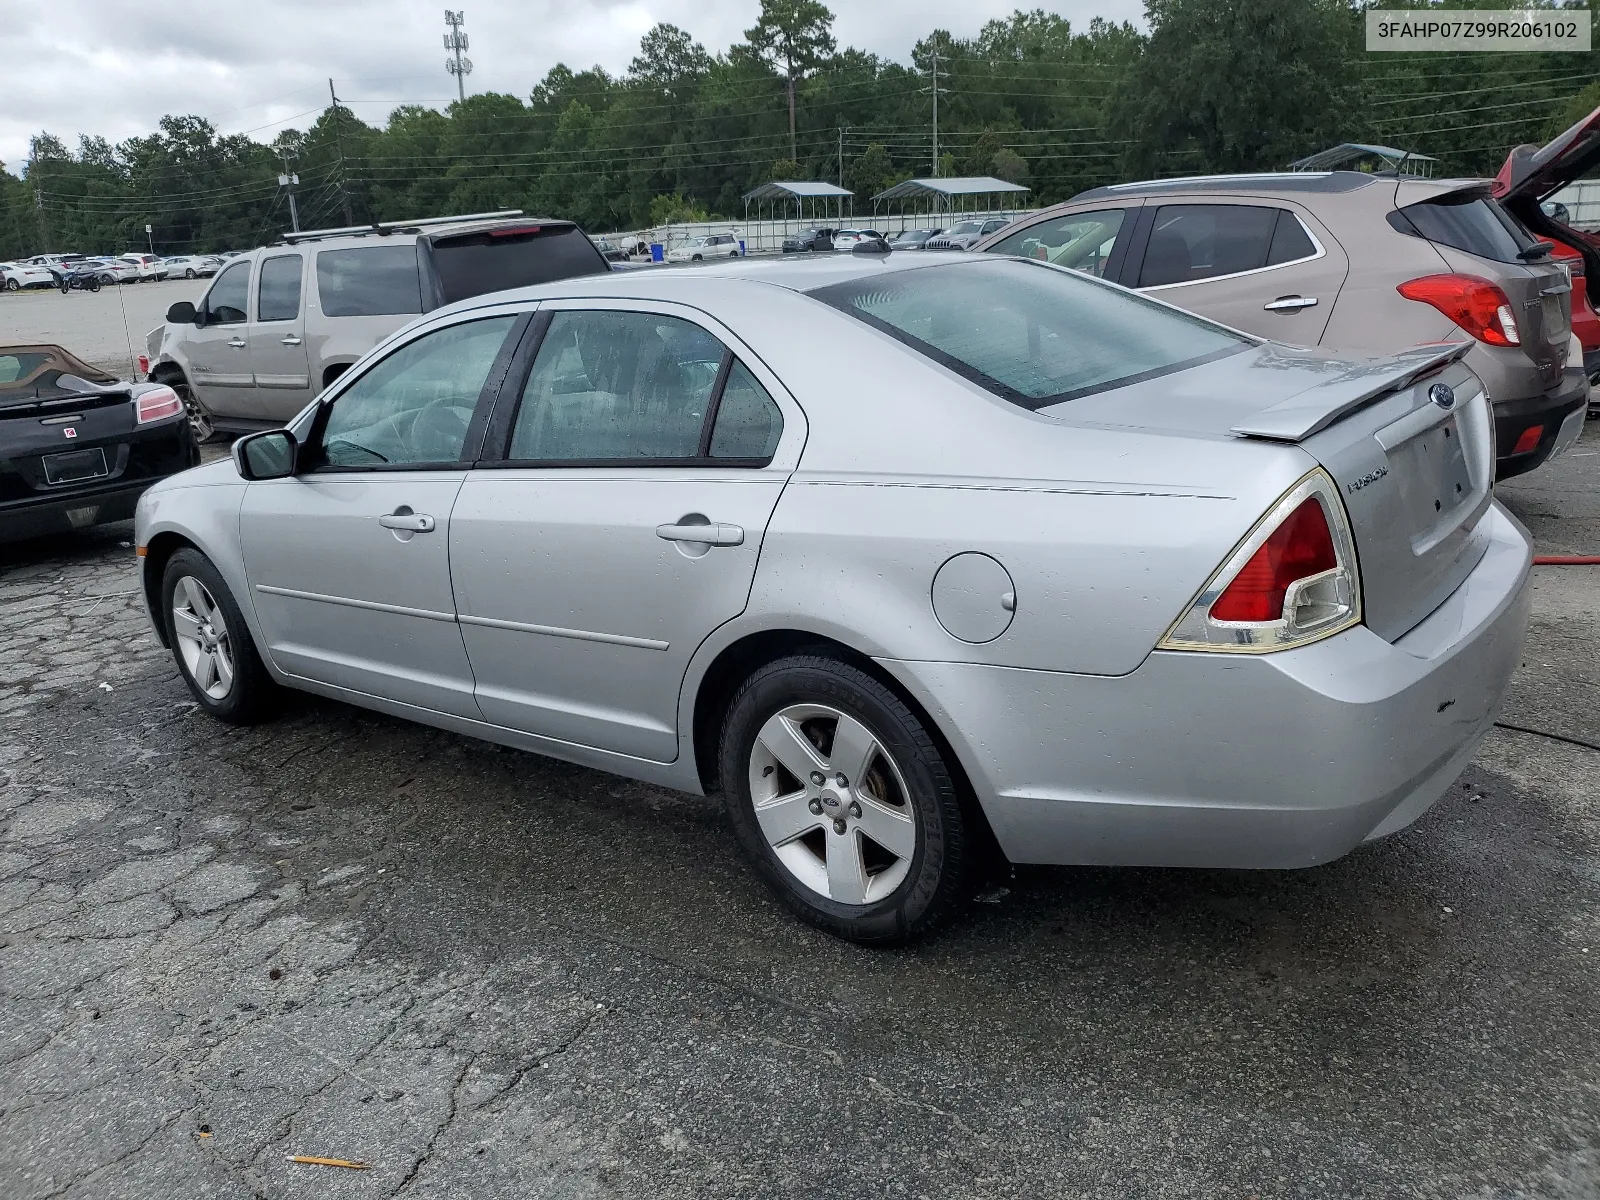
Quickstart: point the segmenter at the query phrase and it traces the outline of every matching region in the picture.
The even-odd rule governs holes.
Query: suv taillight
[[[1320,467],[1303,478],[1273,506],[1223,564],[1159,643],[1158,648],[1227,652],[1262,653],[1304,645],[1349,628],[1361,620],[1360,583],[1353,538],[1336,485]]]
[[[182,401],[171,387],[162,386],[142,393],[136,398],[136,424],[144,424],[174,416],[183,411]]]
[[[1402,283],[1396,289],[1405,298],[1432,305],[1478,340],[1497,347],[1520,345],[1520,336],[1509,298],[1503,290],[1489,280],[1470,275],[1450,273],[1425,276]]]

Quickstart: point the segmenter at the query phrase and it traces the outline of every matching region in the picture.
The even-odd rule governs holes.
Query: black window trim
[[[1222,347],[1212,352],[1135,374],[1043,397],[1031,397],[875,316],[849,306],[846,296],[862,281],[853,280],[812,290],[807,294],[899,341],[915,352],[990,393],[1028,411],[1036,411],[1085,396],[1120,389],[1216,361],[1250,349],[1259,344],[1255,339],[1242,337],[1234,330],[1225,331],[1240,339],[1236,345]],[[1104,284],[1102,280],[1071,269],[1020,257],[1002,256],[1000,260],[1024,264],[1030,268],[1064,272],[1094,285]],[[1197,319],[1209,325],[1216,324],[1202,317]]]
[[[492,313],[467,316],[463,319],[429,327],[401,343],[346,382],[342,375],[337,393],[320,403],[304,444],[306,449],[318,448],[332,407],[354,386],[393,355],[435,333],[486,320],[500,319],[510,316],[515,318],[493,360],[478,397],[457,459],[418,463],[335,464],[319,463],[297,471],[297,475],[339,475],[357,473],[393,473],[471,469],[482,449],[491,413],[517,350],[535,313],[525,311],[521,313]]]
[[[1152,214],[1138,265],[1129,284],[1142,292],[1151,293],[1245,277],[1319,260],[1328,254],[1325,245],[1299,213],[1278,203],[1247,202],[1222,204],[1210,199],[1201,198],[1188,203],[1149,206]],[[1148,239],[1161,210],[1167,207],[1249,207],[1275,209],[1281,214],[1287,212],[1298,221],[1314,247],[1314,254],[1282,262],[1245,270],[1164,284],[1139,287],[1136,281],[1143,268],[1144,251],[1148,250]],[[1269,254],[1271,237],[1269,234]]]
[[[299,320],[304,314],[306,302],[306,262],[304,254],[298,251],[292,251],[263,256],[259,262],[260,270],[255,272],[254,306],[255,310],[254,323],[276,323]],[[260,291],[264,281],[265,267],[269,262],[286,258],[296,258],[300,263],[300,275],[297,293],[297,304],[295,313],[288,317],[264,318],[261,314],[261,302]]]
[[[654,467],[667,468],[729,468],[758,469],[770,466],[777,454],[759,458],[710,457],[709,449],[726,384],[737,356],[722,338],[702,325],[676,313],[657,313],[652,310],[600,305],[589,307],[563,307],[539,310],[535,325],[523,339],[501,391],[508,403],[495,403],[481,457],[473,465],[474,469],[603,469]],[[619,312],[664,316],[694,324],[724,347],[704,419],[695,457],[673,457],[556,459],[512,459],[509,454],[523,395],[536,358],[556,312]]]

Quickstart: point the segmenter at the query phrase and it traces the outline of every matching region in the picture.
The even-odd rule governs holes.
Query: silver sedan
[[[1281,868],[1318,864],[1409,825],[1447,790],[1491,724],[1518,659],[1528,616],[1530,543],[1493,497],[1491,410],[1458,345],[1424,347],[1384,360],[1348,360],[1263,342],[1103,282],[1041,262],[952,254],[855,254],[787,262],[743,260],[700,270],[591,277],[473,299],[428,313],[375,348],[287,427],[240,440],[230,458],[155,484],[140,501],[136,538],[153,623],[202,708],[225,722],[258,720],[286,686],[689,792],[719,792],[753,867],[803,919],[860,942],[889,942],[921,935],[960,906],[987,845],[1015,862]]]

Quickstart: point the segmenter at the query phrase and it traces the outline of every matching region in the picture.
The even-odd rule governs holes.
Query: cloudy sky
[[[444,5],[431,0],[207,0],[40,0],[6,4],[0,57],[6,64],[5,102],[0,107],[0,161],[17,174],[25,164],[29,135],[47,129],[75,147],[78,134],[98,134],[114,141],[149,132],[164,113],[195,113],[209,118],[223,131],[269,140],[283,127],[308,125],[327,101],[328,76],[359,115],[376,125],[396,103],[449,102],[456,86],[444,69]],[[464,9],[475,69],[468,86],[524,96],[555,62],[621,71],[636,53],[640,35],[661,20],[682,26],[714,52],[738,40],[759,12],[758,0],[452,0]],[[913,42],[935,27],[970,36],[988,19],[1019,7],[1018,0],[830,0],[838,41],[906,62]],[[1043,0],[1082,29],[1094,15],[1139,21],[1143,0]]]

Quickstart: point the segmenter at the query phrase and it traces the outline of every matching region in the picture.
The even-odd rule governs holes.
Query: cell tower
[[[464,10],[447,10],[445,12],[445,21],[452,31],[443,36],[444,48],[454,56],[446,60],[446,70],[458,79],[458,97],[464,101],[464,78],[473,71],[473,65],[470,59],[465,57],[463,52],[469,48],[469,37],[461,28],[464,23]]]

